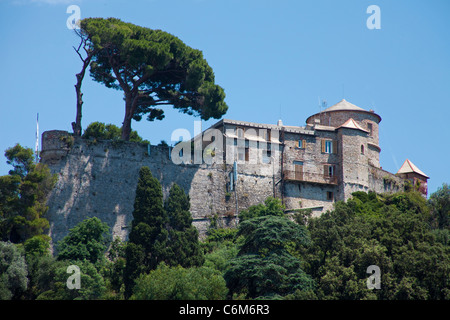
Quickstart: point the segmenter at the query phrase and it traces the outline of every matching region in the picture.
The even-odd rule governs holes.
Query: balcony
[[[294,182],[304,182],[322,184],[328,184],[337,185],[337,176],[332,176],[315,173],[304,172],[291,170],[284,170],[283,173],[283,178],[285,181]]]

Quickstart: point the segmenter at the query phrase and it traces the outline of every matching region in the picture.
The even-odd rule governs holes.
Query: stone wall
[[[379,193],[392,193],[402,191],[404,190],[404,180],[400,177],[387,171],[380,168],[374,167],[369,167],[369,190]]]
[[[280,194],[279,186],[274,187],[273,164],[254,165],[248,164],[238,165],[238,180],[234,191],[228,191],[229,177],[234,165],[219,164],[205,165],[184,164],[176,165],[171,160],[169,146],[150,146],[120,141],[96,141],[73,138],[64,131],[43,132],[43,149],[41,153],[41,161],[49,166],[52,172],[58,174],[58,181],[48,200],[49,209],[47,215],[50,222],[50,235],[54,244],[63,238],[69,230],[86,218],[96,216],[109,225],[112,236],[126,240],[131,223],[133,207],[139,171],[142,166],[148,166],[155,177],[159,179],[166,198],[173,183],[179,184],[190,197],[192,216],[201,236],[205,236],[212,218],[216,216],[219,226],[234,226],[236,222],[236,212],[263,201],[269,196]]]

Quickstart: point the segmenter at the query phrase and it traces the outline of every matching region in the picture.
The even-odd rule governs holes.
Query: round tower
[[[326,109],[307,118],[306,123],[311,125],[318,124],[325,126],[338,127],[342,125],[351,118],[354,120],[370,133],[374,144],[378,146],[379,145],[378,132],[379,123],[381,122],[381,117],[372,110],[366,110],[355,105],[343,99],[340,102]]]
[[[343,128],[358,130],[361,132],[355,152],[357,152],[367,158],[367,162],[373,166],[380,167],[379,158],[379,154],[381,150],[379,146],[379,124],[381,121],[381,117],[372,110],[366,110],[355,105],[343,99],[340,102],[326,109],[307,118],[306,123],[312,126],[318,126],[332,127],[336,129]],[[352,145],[356,143],[356,141],[352,141]],[[346,142],[341,141],[341,144]]]
[[[73,144],[74,140],[73,136],[68,133],[70,132],[59,130],[52,130],[50,131],[45,131],[42,135],[42,149],[40,153],[41,162],[47,164],[54,164],[56,163],[66,156],[70,149]]]

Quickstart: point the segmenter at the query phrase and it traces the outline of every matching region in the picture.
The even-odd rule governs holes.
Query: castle
[[[126,240],[132,218],[133,205],[139,170],[142,166],[148,166],[154,176],[160,180],[165,197],[173,183],[177,183],[189,194],[194,224],[204,236],[212,220],[224,226],[235,226],[239,211],[264,201],[269,196],[281,198],[288,213],[300,209],[310,209],[314,217],[333,208],[334,202],[349,199],[354,191],[394,192],[403,190],[406,184],[417,189],[426,197],[428,176],[407,159],[396,174],[383,170],[380,165],[379,126],[382,118],[373,111],[364,109],[344,100],[307,118],[305,126],[284,126],[281,120],[276,124],[262,124],[224,119],[189,140],[178,143],[173,147],[165,145],[152,146],[121,141],[93,141],[71,136],[68,132],[55,130],[43,132],[42,139],[41,161],[49,166],[52,172],[58,174],[58,181],[49,198],[47,216],[50,222],[50,234],[54,242],[61,240],[71,228],[84,219],[96,215],[111,227],[112,235]]]

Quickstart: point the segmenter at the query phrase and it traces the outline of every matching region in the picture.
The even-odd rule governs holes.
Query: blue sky
[[[34,148],[36,124],[36,113],[40,113],[40,131],[57,129],[71,131],[71,123],[75,118],[75,75],[82,66],[72,47],[77,45],[77,37],[65,26],[69,15],[66,11],[69,5],[79,5],[81,17],[115,17],[128,22],[173,33],[190,46],[201,50],[215,72],[216,82],[224,88],[229,109],[224,118],[264,123],[276,123],[280,117],[286,125],[304,125],[308,116],[319,111],[319,96],[331,106],[343,98],[365,109],[374,109],[383,119],[380,125],[381,164],[384,169],[395,173],[407,158],[429,176],[429,194],[445,183],[450,183],[450,137],[448,124],[450,113],[450,0],[415,1],[409,0],[384,1],[380,0],[316,1],[281,0],[150,0],[144,1],[100,0],[0,0],[1,75],[0,80],[0,174],[6,174],[9,169],[2,152],[17,143]],[[84,100],[83,127],[94,121],[122,125],[124,106],[121,92],[106,88],[95,82],[87,75],[83,84]],[[132,126],[145,138],[156,144],[162,140],[170,141],[171,133],[178,128],[185,128],[193,132],[195,118],[167,109],[165,120],[157,122],[133,122]],[[369,30],[365,24],[370,15],[366,12],[368,5],[378,5],[381,11],[381,29]],[[202,123],[205,129],[217,121],[213,119]]]

